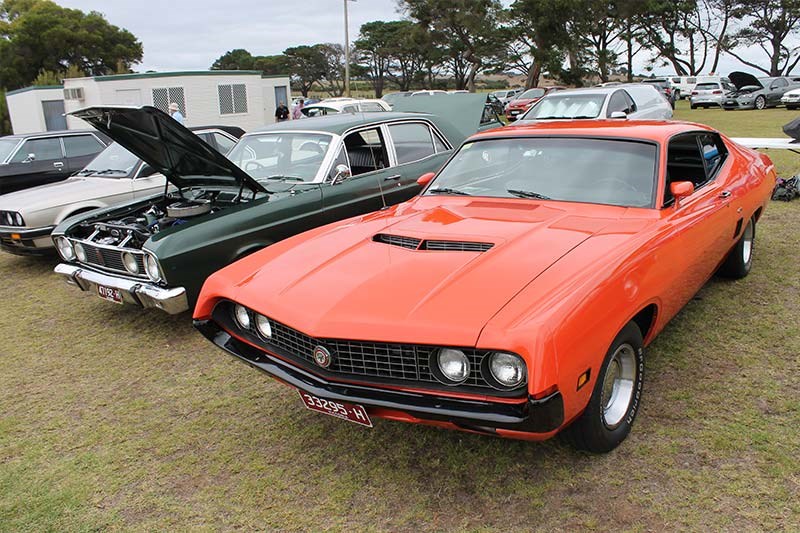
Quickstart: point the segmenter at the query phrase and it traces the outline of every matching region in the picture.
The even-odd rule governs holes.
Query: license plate
[[[516,115],[519,114],[519,111],[510,111],[511,116],[512,115]]]
[[[123,300],[122,293],[119,289],[98,285],[97,288],[98,294],[102,299],[119,304],[123,304]]]
[[[371,421],[364,407],[354,404],[336,402],[315,396],[303,391],[299,391],[302,400],[307,408],[314,411],[322,413],[368,427],[372,427]]]
[[[725,103],[728,105],[735,105],[735,102],[733,101],[729,101]]]

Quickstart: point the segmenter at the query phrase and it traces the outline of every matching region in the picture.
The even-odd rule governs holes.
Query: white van
[[[674,99],[677,100],[689,97],[696,84],[698,83],[696,76],[676,76],[669,78],[672,84],[674,95]]]

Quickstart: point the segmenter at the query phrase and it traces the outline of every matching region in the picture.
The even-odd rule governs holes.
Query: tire
[[[695,109],[699,106],[693,105],[695,104],[690,104],[690,109]]]
[[[639,327],[633,322],[629,322],[614,339],[605,357],[592,394],[585,410],[564,432],[564,436],[574,447],[594,453],[604,453],[613,450],[627,437],[637,414],[641,398],[644,370],[643,338]]]
[[[718,270],[718,274],[723,277],[731,279],[740,279],[746,277],[751,270],[754,247],[755,235],[755,221],[751,218],[745,228],[735,246],[731,250],[723,263]]]
[[[786,106],[787,110],[794,110],[799,109],[795,106],[787,106],[789,105]]]
[[[761,95],[756,97],[754,104],[755,109],[762,110],[766,108],[766,101],[765,96]]]

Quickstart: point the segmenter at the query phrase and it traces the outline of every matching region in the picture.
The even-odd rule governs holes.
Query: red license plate
[[[368,427],[372,427],[371,421],[364,407],[359,405],[332,401],[320,398],[303,391],[298,391],[305,405],[308,409],[346,420]]]
[[[123,300],[122,293],[119,289],[98,285],[97,287],[98,295],[102,298],[106,300],[119,304],[123,304]]]

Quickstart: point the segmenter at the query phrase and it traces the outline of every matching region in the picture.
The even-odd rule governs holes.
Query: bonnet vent
[[[493,247],[493,243],[457,241],[431,240],[423,240],[411,237],[386,234],[378,234],[373,237],[373,241],[414,250],[443,251],[482,252],[487,251]]]

